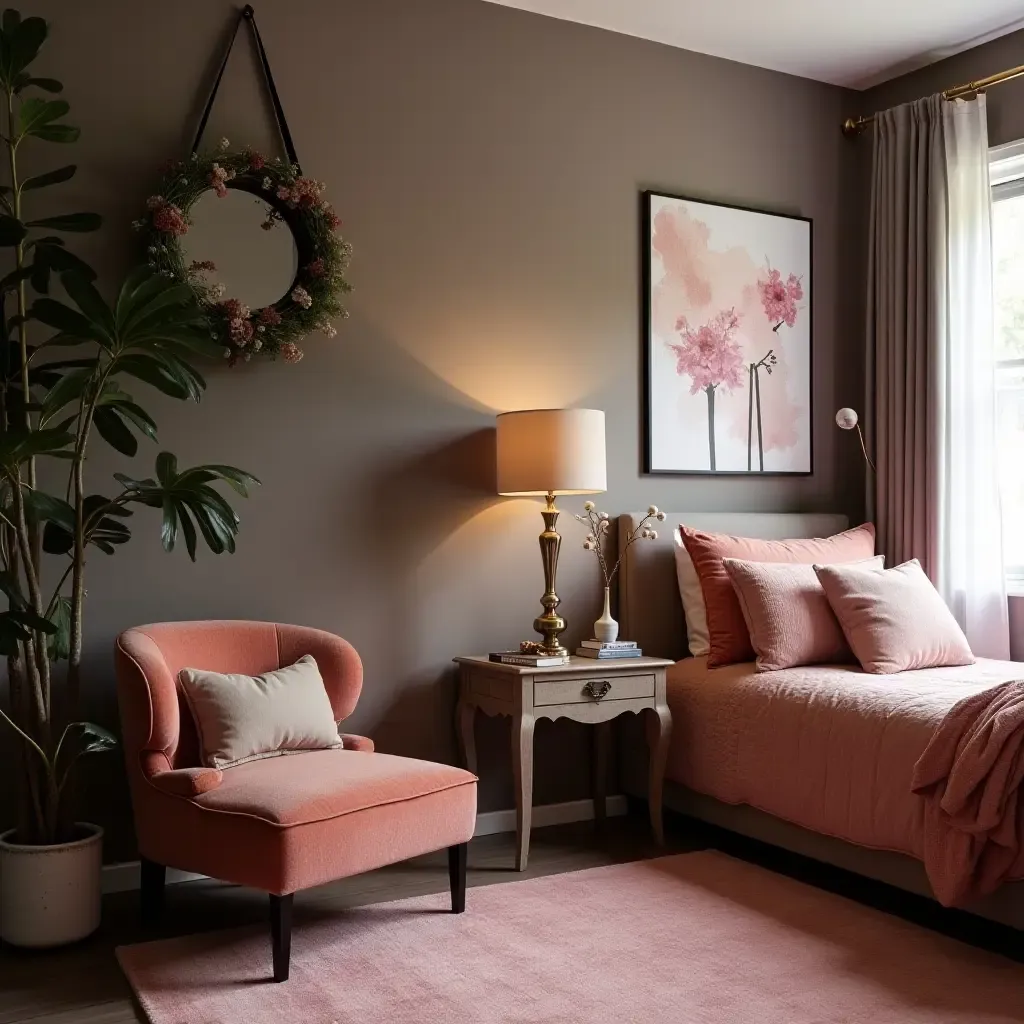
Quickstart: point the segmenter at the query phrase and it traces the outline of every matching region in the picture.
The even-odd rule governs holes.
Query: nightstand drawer
[[[594,703],[615,700],[653,697],[655,692],[655,674],[617,675],[611,674],[605,677],[596,674],[581,678],[534,681],[534,707],[578,703]]]

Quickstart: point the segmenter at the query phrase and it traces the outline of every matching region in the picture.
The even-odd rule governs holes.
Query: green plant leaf
[[[24,488],[24,499],[27,517],[35,524],[47,522],[54,523],[68,530],[73,530],[75,521],[75,514],[74,509],[68,501],[40,490]]]
[[[35,17],[15,21],[16,12],[12,11],[11,16],[4,25],[3,34],[4,47],[0,59],[0,76],[5,84],[13,86],[18,76],[36,57],[48,33],[47,23],[41,18]]]
[[[34,134],[37,128],[41,128],[67,115],[71,109],[68,102],[64,100],[49,100],[38,97],[29,97],[22,102],[18,111],[15,130],[16,137]]]
[[[67,597],[59,596],[49,614],[49,620],[57,627],[48,644],[48,656],[51,661],[66,660],[70,654],[71,601]]]
[[[128,420],[142,433],[155,442],[157,441],[157,427],[155,422],[146,411],[129,399],[113,401],[106,403],[115,407],[119,415]]]
[[[100,328],[104,335],[113,340],[116,329],[113,313],[93,284],[88,280],[72,272],[61,275],[61,282],[68,295],[83,314],[91,321]]]
[[[12,292],[17,290],[19,282],[29,279],[32,274],[32,266],[12,270],[0,280],[0,293]]]
[[[57,80],[52,78],[24,76],[19,78],[15,91],[20,92],[29,87],[35,87],[53,94],[57,94],[63,91],[63,84]]]
[[[231,466],[213,464],[203,467],[216,477],[224,480],[229,486],[243,497],[249,497],[249,487],[254,486],[261,486],[261,481],[253,475]]]
[[[129,457],[134,457],[138,450],[138,440],[118,413],[115,407],[105,406],[96,409],[94,415],[94,422],[101,437],[117,451]]]
[[[95,371],[93,365],[68,372],[50,389],[43,401],[42,418],[44,422],[50,419],[58,412],[71,402],[79,400],[85,391]]]
[[[109,349],[111,344],[111,339],[102,329],[100,325],[96,324],[81,313],[69,306],[51,298],[40,298],[35,301],[30,311],[30,317],[75,338],[94,341]]]
[[[194,524],[186,511],[182,509],[180,517],[180,526],[185,539],[186,547],[187,552],[192,562],[196,562],[197,546],[197,532]]]
[[[172,376],[164,365],[151,355],[135,353],[117,358],[117,372],[127,374],[149,384],[168,396],[186,401],[190,396],[188,384],[179,376]]]
[[[55,633],[55,628],[49,620],[38,615],[29,609],[11,609],[0,613],[0,654],[8,657],[19,653],[19,642],[33,639],[33,631],[41,632],[48,635]]]
[[[38,240],[35,247],[36,260],[43,258],[51,269],[62,274],[71,272],[90,282],[96,279],[96,272],[83,260],[65,248],[60,240],[53,242]]]
[[[51,454],[67,448],[75,439],[73,435],[64,430],[45,428],[28,432],[21,430],[9,430],[0,437],[0,465],[10,470],[33,457],[44,454]]]
[[[0,246],[14,246],[23,241],[27,233],[26,226],[17,219],[11,216],[0,216]]]
[[[161,541],[166,551],[173,551],[180,529],[190,556],[194,561],[199,533],[213,554],[235,551],[239,519],[225,498],[210,486],[211,482],[259,483],[251,475],[234,467],[220,466],[197,466],[178,473],[176,458],[169,452],[160,452],[156,463],[157,479],[135,480],[115,473],[115,477],[133,495],[129,500],[162,509],[161,526]]]
[[[80,129],[74,126],[54,124],[49,124],[36,129],[33,133],[34,137],[43,141],[59,143],[74,143],[80,138]]]
[[[99,214],[88,212],[76,212],[78,213],[58,215],[27,222],[26,227],[44,227],[69,232],[88,232],[97,230],[102,224],[102,218]]]
[[[163,451],[158,454],[155,465],[158,481],[165,487],[169,487],[176,481],[177,475],[177,458],[170,452]]]
[[[23,191],[47,187],[70,180],[75,174],[77,169],[76,165],[68,165],[57,169],[25,179],[21,186]]]

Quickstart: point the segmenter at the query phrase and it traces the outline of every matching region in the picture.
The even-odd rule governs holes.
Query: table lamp
[[[567,652],[558,639],[566,628],[566,622],[556,611],[560,601],[555,589],[557,565],[561,539],[555,528],[559,512],[554,503],[555,495],[598,494],[606,490],[605,419],[603,411],[590,409],[548,409],[510,412],[497,416],[497,490],[502,496],[545,496],[546,504],[542,512],[544,529],[539,538],[545,581],[545,592],[540,600],[545,612],[534,620],[534,629],[544,638],[539,648],[543,654],[563,657]]]

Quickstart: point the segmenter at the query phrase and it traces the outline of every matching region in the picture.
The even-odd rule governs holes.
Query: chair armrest
[[[375,747],[373,742],[370,738],[354,734],[341,734],[341,738],[345,749],[363,752],[374,752]]]
[[[157,772],[149,777],[149,781],[159,789],[170,795],[187,798],[196,797],[219,787],[223,779],[222,771],[214,768],[200,767]]]

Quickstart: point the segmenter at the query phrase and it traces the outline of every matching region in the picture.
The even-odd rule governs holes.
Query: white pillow
[[[305,655],[292,665],[254,677],[241,674],[225,674],[189,668],[180,670],[179,681],[194,719],[200,742],[202,763],[208,767],[223,769],[257,759],[308,750],[336,749],[343,746],[328,694],[314,657]]]
[[[675,530],[675,551],[677,578],[685,619],[690,654],[694,656],[704,656],[710,654],[710,642],[705,603],[701,583],[691,558],[683,544],[678,530]]]

